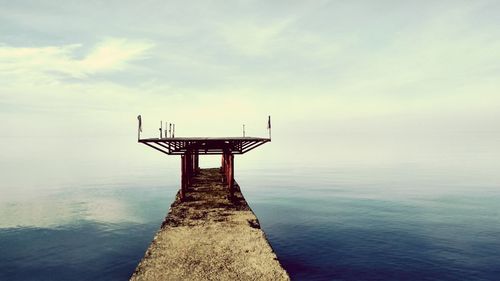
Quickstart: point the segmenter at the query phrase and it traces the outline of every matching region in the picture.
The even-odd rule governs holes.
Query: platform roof
[[[233,154],[243,154],[267,142],[272,140],[268,138],[254,137],[177,137],[173,138],[153,138],[139,139],[138,141],[157,150],[169,155],[181,155],[188,152],[195,153],[202,155],[207,155],[222,154],[225,152],[229,152]]]

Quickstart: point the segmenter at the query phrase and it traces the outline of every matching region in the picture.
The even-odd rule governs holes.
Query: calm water
[[[259,167],[259,161],[240,159],[237,178],[249,203],[259,218],[266,233],[281,262],[295,280],[500,280],[500,176],[496,174],[498,152],[490,153],[495,145],[470,153],[470,148],[453,150],[437,156],[414,160],[404,157],[370,161],[336,161],[314,165],[306,160]],[[52,150],[30,154],[11,154],[0,162],[3,168],[0,205],[0,280],[126,280],[134,270],[166,213],[178,186],[178,159],[165,159],[143,147],[124,155],[106,146],[107,155],[93,149],[93,140],[88,140],[88,153],[47,157]],[[3,140],[3,146],[8,146],[23,140]],[[147,155],[146,159],[138,161],[139,155]]]

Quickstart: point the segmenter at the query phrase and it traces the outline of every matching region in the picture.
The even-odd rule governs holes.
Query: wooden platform
[[[184,200],[180,201],[180,191],[172,205],[166,218],[140,263],[133,274],[130,280],[289,280],[289,276],[280,264],[265,236],[255,215],[250,208],[241,193],[238,185],[234,183],[234,194],[232,198],[227,185],[222,184],[223,173],[217,168],[213,169],[202,169],[196,173],[188,187]]]

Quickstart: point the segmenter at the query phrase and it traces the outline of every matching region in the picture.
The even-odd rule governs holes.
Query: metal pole
[[[181,155],[181,187],[180,198],[182,202],[185,198],[186,184],[186,173],[185,164],[186,160],[185,155]]]
[[[162,134],[163,131],[162,126],[162,121],[160,121],[160,129],[159,127],[160,135],[160,140],[162,137],[163,132]]]
[[[142,120],[141,115],[139,115],[137,116],[138,122],[138,141],[140,141],[140,134],[142,131]]]
[[[228,183],[231,199],[234,195],[234,154],[230,153],[228,158],[229,162],[228,164],[229,168]]]
[[[271,139],[271,117],[269,114],[268,119],[268,125],[269,135],[269,139]]]
[[[224,159],[224,154],[222,154],[221,157],[221,167],[220,169],[223,174],[224,172],[224,167],[225,161],[224,163],[225,157]]]
[[[199,155],[198,150],[195,155],[195,172],[197,173],[199,170]]]

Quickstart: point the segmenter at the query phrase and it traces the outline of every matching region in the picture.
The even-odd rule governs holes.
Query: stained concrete
[[[258,220],[248,205],[236,184],[234,197],[230,198],[227,186],[222,184],[222,175],[218,169],[201,169],[188,189],[186,201],[181,202],[178,194],[167,216],[130,280],[290,280],[287,272],[283,269],[260,227]]]

